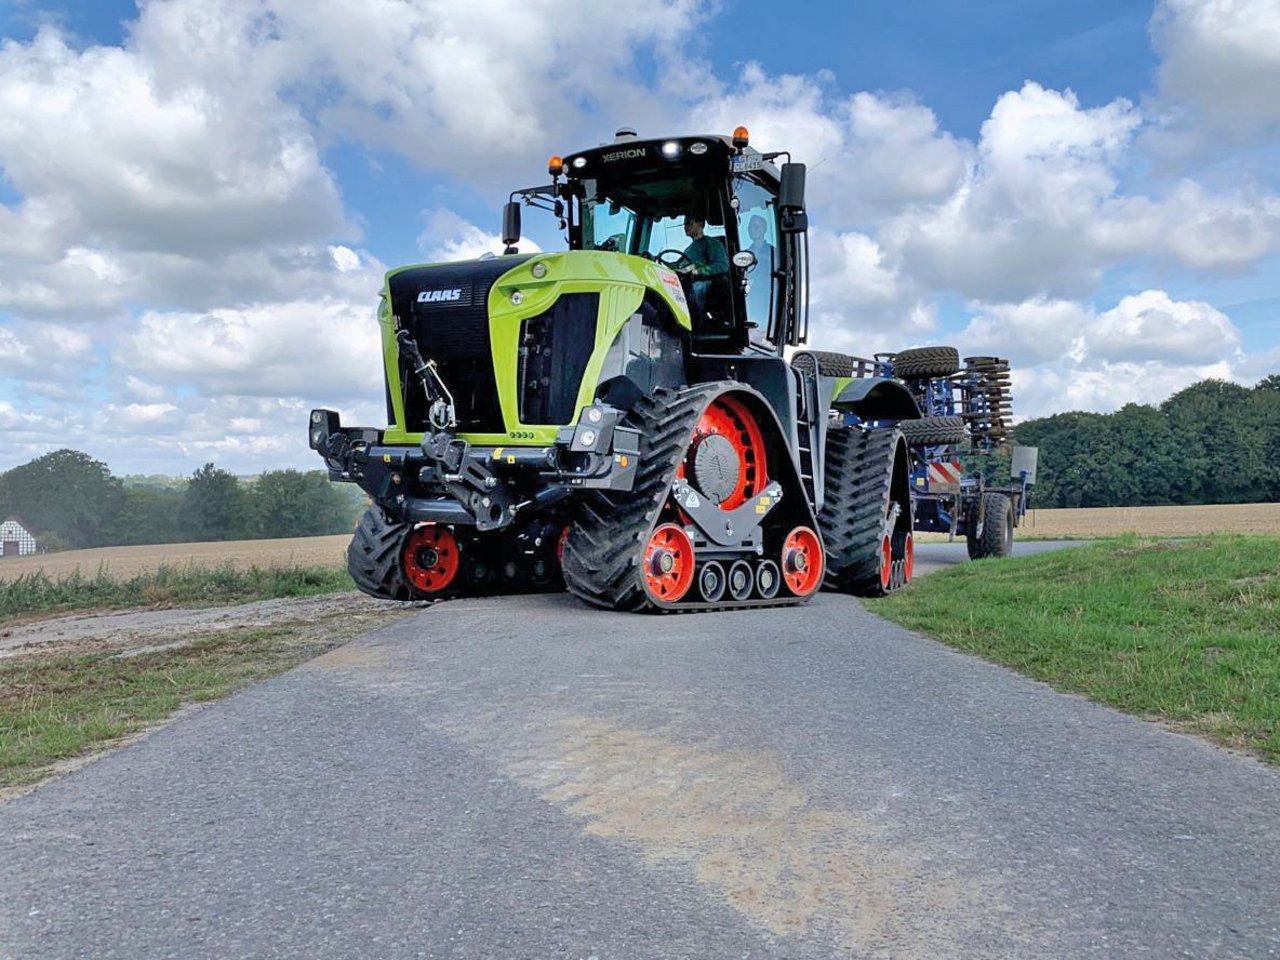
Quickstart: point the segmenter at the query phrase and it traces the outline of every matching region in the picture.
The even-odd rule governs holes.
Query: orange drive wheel
[[[438,593],[448,587],[456,576],[460,567],[459,547],[456,538],[448,528],[432,524],[425,524],[412,530],[406,538],[402,553],[404,571],[406,578],[417,591],[424,594]]]
[[[903,545],[903,574],[902,581],[904,586],[911,582],[913,574],[914,554],[913,534],[909,530],[905,535],[905,541]]]
[[[732,487],[718,503],[722,510],[733,510],[764,490],[768,483],[766,449],[763,435],[754,417],[741,401],[731,396],[720,396],[713,401],[702,414],[696,427],[689,462],[681,464],[678,475],[684,478],[695,474],[693,460],[700,441],[713,435],[722,437],[728,441],[737,460],[737,476]]]
[[[659,526],[652,534],[644,550],[643,571],[645,589],[650,599],[660,605],[674,604],[686,594],[694,580],[694,550],[691,540],[683,528],[675,524],[668,523]]]
[[[880,555],[880,568],[879,573],[881,589],[886,592],[892,588],[893,554],[891,536],[887,533],[882,536]]]
[[[824,572],[824,560],[822,544],[816,532],[805,525],[792,530],[785,540],[782,551],[782,567],[783,577],[789,590],[796,596],[805,597],[816,591],[821,584]]]

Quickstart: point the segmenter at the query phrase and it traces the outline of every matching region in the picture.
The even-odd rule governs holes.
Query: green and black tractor
[[[505,254],[463,262],[412,266],[389,271],[378,314],[384,352],[388,427],[346,427],[330,409],[310,413],[310,445],[325,459],[332,479],[358,483],[373,500],[348,549],[350,573],[362,591],[388,599],[426,599],[564,588],[594,606],[627,610],[694,610],[804,602],[822,587],[875,596],[910,581],[913,557],[909,451],[896,424],[921,416],[916,400],[902,382],[867,371],[864,361],[838,354],[795,350],[807,341],[808,287],[804,166],[784,152],[760,153],[741,127],[732,134],[645,140],[624,129],[613,142],[549,161],[550,184],[512,192],[503,214]],[[529,255],[518,253],[521,207],[544,208],[566,234],[567,250]]]

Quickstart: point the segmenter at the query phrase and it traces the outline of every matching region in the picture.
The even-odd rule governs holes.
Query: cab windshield
[[[693,178],[667,179],[647,183],[630,181],[624,187],[612,191],[599,181],[584,181],[585,196],[581,203],[581,245],[583,249],[615,251],[655,258],[666,249],[681,253],[690,245],[690,239],[685,230],[686,216],[705,218],[705,236],[725,238],[725,229],[718,196],[708,187],[697,185]]]

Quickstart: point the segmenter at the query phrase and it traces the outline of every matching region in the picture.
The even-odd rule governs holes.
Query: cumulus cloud
[[[1170,112],[1162,141],[1165,146],[1188,149],[1218,149],[1235,144],[1255,144],[1266,140],[1280,130],[1280,21],[1280,0],[1159,0],[1151,24],[1152,40],[1161,58],[1158,76],[1161,105]]]
[[[770,76],[758,62],[745,65],[733,86],[701,99],[692,107],[692,128],[726,132],[743,123],[752,131],[761,150],[786,149],[809,166],[808,198],[816,215],[830,223],[856,224],[917,205],[943,201],[962,184],[973,147],[940,129],[934,113],[907,94],[859,92],[849,96],[835,96],[832,74]]]
[[[448,209],[435,209],[423,212],[424,228],[417,240],[418,248],[428,262],[444,262],[501,255],[506,248],[500,236],[486,231]],[[526,237],[521,237],[516,248],[522,253],[541,253],[541,248],[534,242]]]
[[[1224,313],[1204,302],[1177,300],[1162,290],[1148,290],[1122,298],[1116,306],[1101,312],[1078,302],[1037,298],[1019,303],[974,304],[975,315],[956,339],[965,354],[999,354],[1014,360],[1014,384],[1019,419],[1068,409],[1113,410],[1128,402],[1157,402],[1181,388],[1206,377],[1252,381],[1249,359],[1240,351],[1241,333]]]
[[[193,384],[206,395],[231,394],[242,396],[315,396],[320,391],[336,397],[381,393],[379,329],[374,319],[374,301],[358,302],[324,299],[214,310],[199,314],[148,311],[140,317],[135,329],[117,341],[117,354],[133,370],[155,382]]]

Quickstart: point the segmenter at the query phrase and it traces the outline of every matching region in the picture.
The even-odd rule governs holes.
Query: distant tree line
[[[1177,393],[1158,406],[1128,404],[1112,414],[1064,413],[1019,424],[1016,429],[1017,443],[1039,447],[1038,476],[1032,503],[1040,507],[1071,507],[1203,504],[1280,501],[1280,375],[1271,375],[1251,389],[1219,380],[1204,380]]]
[[[112,475],[107,465],[77,450],[57,450],[0,475],[0,520],[14,513],[38,529],[40,542],[50,550],[137,544],[307,536],[350,532],[364,507],[364,496],[355,486],[330,483],[324,471],[275,470],[245,480],[208,462],[179,485],[166,478],[148,477],[129,482]]]

